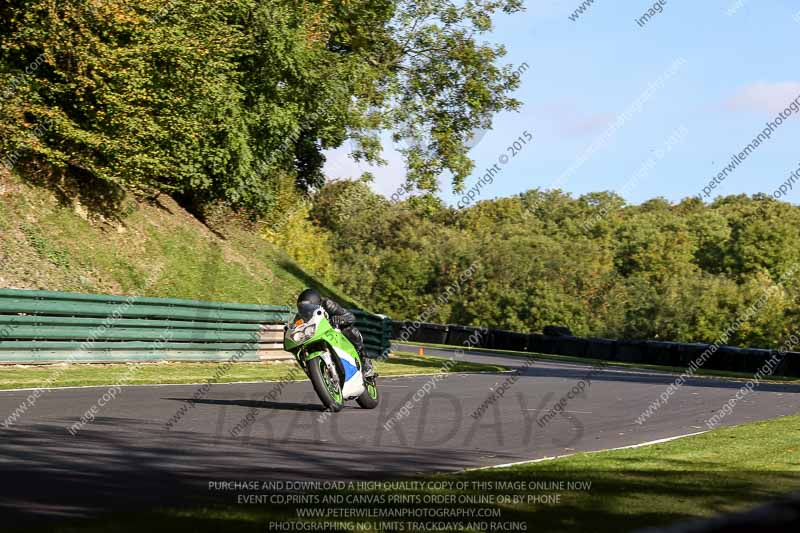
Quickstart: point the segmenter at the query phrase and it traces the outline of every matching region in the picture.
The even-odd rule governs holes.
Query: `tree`
[[[453,185],[457,191],[475,166],[466,153],[474,130],[490,128],[492,114],[502,110],[515,110],[520,103],[507,95],[519,85],[519,77],[509,66],[501,67],[497,63],[505,53],[505,48],[479,42],[479,37],[492,29],[492,15],[500,11],[511,14],[522,10],[522,0],[469,0],[462,2],[443,0],[424,0],[412,2],[398,2],[392,25],[393,45],[391,53],[371,62],[387,73],[383,102],[388,109],[383,113],[384,123],[393,131],[395,141],[410,141],[402,152],[405,156],[409,182],[424,190],[437,191],[439,176],[445,171],[452,173]]]
[[[800,311],[800,265],[797,261],[800,207],[748,197],[727,197],[709,206],[690,198],[675,205],[658,198],[633,207],[611,193],[593,193],[575,199],[560,191],[531,191],[519,196],[483,201],[459,212],[428,198],[392,204],[371,192],[364,183],[351,182],[326,185],[315,198],[316,221],[332,231],[336,256],[344,258],[348,268],[337,269],[336,280],[361,300],[398,319],[417,319],[424,314],[432,321],[537,332],[547,325],[566,325],[579,335],[714,343],[733,322],[755,304],[758,310],[726,342],[745,346],[776,347],[794,330]],[[448,300],[430,309],[457,282],[458,290]],[[356,197],[365,209],[351,209]],[[461,273],[470,270],[471,275],[462,281]]]
[[[387,0],[351,1],[257,0],[138,0],[11,0],[0,9],[0,87],[4,87],[4,112],[0,118],[0,148],[24,163],[32,162],[46,174],[55,170],[87,183],[103,182],[135,190],[154,190],[172,194],[193,211],[220,201],[260,216],[272,207],[270,182],[292,174],[300,191],[318,190],[323,184],[324,150],[356,140],[355,158],[380,161],[380,143],[375,130],[390,129],[400,138],[430,136],[431,143],[407,149],[408,181],[425,190],[435,190],[437,175],[449,169],[459,185],[472,168],[464,147],[474,128],[487,126],[490,113],[519,105],[507,95],[519,82],[510,69],[497,65],[504,50],[477,40],[491,28],[490,17],[498,11],[519,11],[519,0],[470,0],[466,2]],[[38,67],[34,75],[28,74],[33,63]]]

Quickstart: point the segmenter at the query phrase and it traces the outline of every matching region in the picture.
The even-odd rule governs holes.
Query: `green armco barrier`
[[[13,289],[0,289],[0,363],[180,361],[218,361],[222,360],[253,361],[278,358],[282,351],[283,325],[294,315],[294,309],[287,306],[246,304],[129,296],[120,296]],[[356,309],[357,325],[363,334],[367,351],[377,357],[387,354],[390,347],[391,320]]]
[[[159,305],[137,302],[132,304],[41,300],[13,299],[9,300],[0,295],[0,314],[21,313],[32,315],[60,316],[107,317],[117,314],[121,317],[132,318],[190,320],[197,319],[217,322],[260,323],[267,317],[272,321],[279,320],[287,313],[268,309],[261,311],[242,311],[217,308],[195,308],[180,306]]]
[[[134,328],[202,329],[225,331],[256,331],[260,328],[259,324],[247,323],[205,322],[198,321],[118,319],[108,323],[108,327],[117,328],[125,327]],[[17,325],[42,326],[70,326],[95,328],[103,325],[105,318],[84,318],[53,316],[38,316],[0,315],[0,327]]]
[[[391,347],[391,337],[393,321],[389,318],[381,315],[376,315],[360,310],[354,310],[353,312],[356,317],[356,326],[363,335],[365,347],[370,356],[378,358],[383,358],[389,355]]]
[[[207,342],[246,342],[253,336],[246,331],[235,332],[212,331],[200,329],[186,329],[128,328],[110,327],[105,329],[99,328],[75,327],[48,327],[26,326],[17,328],[12,332],[15,338],[58,340],[74,340],[79,341],[90,338],[97,340],[115,340],[119,341],[134,340],[146,341],[159,339],[163,332],[170,332],[163,337],[171,340],[189,342],[201,339]]]
[[[59,292],[32,290],[13,289],[0,289],[0,299],[11,298],[58,301],[88,302],[122,304],[133,300],[136,304],[164,306],[213,309],[220,309],[257,312],[267,310],[282,312],[293,310],[287,306],[276,306],[253,304],[247,304],[216,302],[167,298],[161,298],[129,296],[102,295],[83,293]]]
[[[33,351],[14,350],[7,353],[0,350],[0,362],[5,363],[28,364],[69,362],[82,363],[147,362],[182,361],[217,361],[258,362],[262,360],[261,354],[257,351],[237,350],[212,350],[204,349],[182,350],[167,350],[161,349],[154,352],[148,352],[140,349],[105,351],[96,350],[84,351],[70,351],[41,349]]]

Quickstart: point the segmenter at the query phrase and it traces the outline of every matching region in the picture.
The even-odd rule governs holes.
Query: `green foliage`
[[[276,182],[271,193],[276,200],[276,206],[270,212],[265,222],[262,234],[266,240],[276,245],[284,251],[306,270],[320,276],[326,280],[331,277],[333,268],[333,256],[329,242],[329,231],[312,224],[309,219],[311,208],[310,202],[297,192],[291,179],[284,179]]]
[[[168,192],[196,211],[217,200],[260,215],[273,206],[270,184],[281,176],[292,175],[300,189],[311,190],[323,185],[324,149],[338,147],[349,137],[357,142],[356,159],[380,160],[380,143],[375,131],[389,128],[399,137],[430,136],[431,142],[408,150],[409,182],[434,191],[439,172],[450,169],[458,185],[472,168],[464,146],[473,128],[487,126],[489,113],[518,106],[507,94],[519,80],[498,63],[503,49],[480,43],[477,37],[489,30],[491,14],[520,10],[517,0],[471,0],[467,2],[384,0],[363,1],[251,0],[10,0],[0,8],[0,150],[8,167],[27,162],[46,173],[55,169],[91,184],[99,180],[129,189]]]
[[[406,158],[409,182],[415,183],[423,190],[436,190],[439,177],[445,170],[453,174],[453,185],[458,190],[475,167],[468,156],[466,145],[476,129],[491,127],[491,115],[501,110],[516,110],[521,103],[506,95],[518,86],[519,80],[509,67],[502,68],[496,63],[505,53],[503,46],[493,46],[479,41],[480,36],[492,29],[491,16],[498,11],[514,13],[522,9],[522,0],[469,0],[465,2],[442,0],[424,0],[412,2],[398,2],[394,23],[396,28],[394,47],[384,66],[393,70],[391,98],[398,102],[385,115],[386,124],[393,130],[395,141],[408,140],[410,146],[402,151]]]
[[[337,263],[349,266],[336,271],[335,281],[341,288],[377,311],[399,318],[415,320],[427,312],[431,321],[504,328],[521,331],[539,331],[548,324],[566,325],[579,335],[713,342],[750,306],[758,306],[757,313],[732,334],[729,344],[776,347],[794,330],[800,309],[797,273],[779,283],[784,273],[800,269],[800,207],[743,196],[723,198],[708,207],[691,198],[673,206],[660,198],[637,206],[626,206],[622,199],[610,193],[594,193],[575,199],[558,191],[530,191],[517,197],[482,202],[460,212],[425,197],[394,204],[371,192],[365,183],[343,182],[326,186],[316,197],[312,215],[319,225],[332,231]],[[445,303],[438,300],[474,263],[477,268]],[[351,209],[354,197],[364,209]],[[330,216],[343,211],[347,216]]]

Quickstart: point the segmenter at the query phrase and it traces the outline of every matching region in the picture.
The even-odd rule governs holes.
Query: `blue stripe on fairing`
[[[343,357],[339,357],[341,362],[344,370],[345,376],[345,382],[346,382],[353,378],[358,371],[358,368],[347,359]]]

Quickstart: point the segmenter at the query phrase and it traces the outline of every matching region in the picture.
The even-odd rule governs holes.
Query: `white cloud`
[[[726,107],[735,110],[760,111],[772,113],[778,113],[784,110],[788,104],[800,96],[800,82],[795,81],[771,83],[760,81],[741,87],[733,97],[726,101]]]
[[[406,182],[406,170],[404,158],[396,148],[389,135],[385,134],[381,136],[384,148],[381,156],[388,163],[384,166],[374,166],[366,163],[354,161],[350,156],[352,145],[348,142],[336,149],[325,151],[326,161],[324,172],[329,180],[352,179],[357,179],[366,172],[372,173],[376,177],[371,186],[374,191],[389,198],[400,189]],[[439,189],[442,194],[450,193],[452,188],[451,175],[448,171],[439,176]]]
[[[337,149],[324,152],[327,158],[324,170],[327,177],[332,180],[341,179],[356,179],[366,172],[370,172],[376,177],[371,187],[378,193],[389,197],[405,182],[406,174],[404,162],[401,154],[394,149],[390,142],[383,145],[390,148],[384,148],[382,156],[388,163],[384,166],[375,166],[355,161],[350,157],[351,147],[348,143]]]
[[[554,133],[564,138],[571,138],[591,136],[605,130],[616,117],[615,113],[607,112],[601,112],[587,113],[580,111],[578,103],[569,101],[557,101],[536,107],[533,111],[534,117],[549,122]]]

